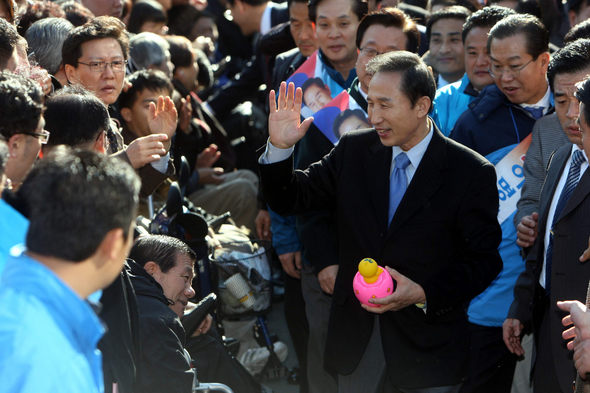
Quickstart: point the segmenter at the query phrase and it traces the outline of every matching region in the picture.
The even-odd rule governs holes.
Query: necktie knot
[[[395,159],[395,167],[401,169],[401,170],[405,170],[410,163],[410,161],[407,155],[408,154],[401,152],[403,153],[398,154]]]
[[[525,107],[524,109],[531,114],[534,119],[538,119],[542,117],[543,115],[543,107]]]
[[[579,166],[585,161],[585,158],[581,150],[578,150],[574,151],[572,159],[572,165]]]

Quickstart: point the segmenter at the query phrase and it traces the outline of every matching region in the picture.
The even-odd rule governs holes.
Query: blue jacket
[[[17,244],[24,244],[29,223],[27,219],[11,206],[0,198],[0,275],[9,256],[10,249]]]
[[[85,392],[98,393],[104,390],[101,355],[96,345],[105,331],[91,307],[45,266],[23,254],[22,256],[8,258],[4,271],[0,278],[0,357],[0,393],[50,392],[73,393]]]
[[[433,105],[431,116],[442,133],[446,136],[450,134],[458,118],[464,111],[468,109],[468,105],[476,98],[478,93],[470,86],[470,82],[466,73],[459,81],[458,81],[445,86],[437,90]]]
[[[499,89],[495,84],[486,87],[474,101],[469,104],[468,108],[458,119],[450,135],[451,138],[485,156],[506,146],[519,143],[532,131],[535,120],[528,112],[518,105],[511,103]]]

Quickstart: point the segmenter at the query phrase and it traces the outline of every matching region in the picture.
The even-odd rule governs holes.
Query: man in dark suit
[[[369,86],[368,103],[370,121],[377,130],[363,130],[347,133],[327,156],[304,171],[292,171],[292,146],[304,135],[312,120],[308,118],[300,123],[301,91],[282,84],[277,107],[274,91],[270,94],[269,142],[261,161],[261,173],[265,197],[273,209],[282,213],[329,206],[335,209],[339,254],[326,351],[326,367],[338,375],[339,392],[380,392],[384,385],[396,392],[457,392],[465,375],[467,355],[467,322],[465,310],[467,303],[487,286],[500,270],[501,262],[497,249],[500,239],[500,229],[497,222],[498,196],[493,167],[480,156],[442,136],[428,117],[435,91],[434,77],[417,55],[402,51],[377,56],[367,67],[373,76]],[[379,307],[361,306],[352,291],[352,283],[359,261],[367,256],[375,258],[397,282],[397,289],[392,295],[372,301]]]
[[[533,380],[535,393],[571,391],[575,373],[571,357],[561,338],[561,320],[564,314],[559,311],[556,305],[557,300],[565,299],[585,301],[590,265],[579,263],[579,255],[587,248],[590,231],[587,220],[590,209],[590,173],[586,170],[588,166],[587,156],[582,150],[582,136],[586,128],[585,117],[581,112],[578,123],[582,132],[570,132],[568,137],[572,142],[558,148],[549,161],[548,171],[540,196],[538,222],[535,229],[536,239],[527,257],[525,270],[518,279],[514,291],[514,299],[503,327],[505,343],[510,351],[522,355],[520,336],[525,326],[532,326],[535,339],[535,355],[533,359]],[[579,111],[583,112],[584,104]]]

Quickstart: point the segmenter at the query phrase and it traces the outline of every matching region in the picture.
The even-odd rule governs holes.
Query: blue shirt
[[[0,274],[1,274],[9,254],[10,249],[17,244],[24,244],[29,223],[27,219],[23,216],[11,206],[1,199],[0,200]]]
[[[104,331],[98,318],[90,306],[66,285],[49,269],[26,255],[15,257],[9,257],[0,280],[0,361],[0,393],[28,392],[33,393],[45,392],[76,393],[84,392],[99,393],[104,391],[101,356],[96,346]]]
[[[438,89],[433,104],[433,110],[431,115],[439,129],[445,136],[449,136],[456,122],[462,113],[468,109],[469,103],[473,101],[478,94],[473,88],[467,89],[470,85],[470,81],[465,73],[461,80],[447,85]]]

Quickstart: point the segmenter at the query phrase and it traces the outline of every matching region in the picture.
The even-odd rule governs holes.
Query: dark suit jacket
[[[356,78],[353,82],[351,86],[348,91],[349,95],[358,103],[365,112],[367,112],[368,104],[366,100],[363,96],[360,91],[360,86],[358,78]]]
[[[425,387],[457,384],[464,378],[468,351],[466,307],[470,300],[488,286],[501,269],[501,261],[497,249],[502,235],[497,221],[498,197],[493,166],[476,153],[444,137],[436,130],[424,156],[396,212],[391,227],[387,226],[390,166],[392,158],[392,148],[383,146],[374,130],[360,130],[345,134],[330,154],[304,171],[292,171],[292,160],[287,160],[269,165],[261,165],[261,176],[265,197],[275,211],[283,213],[333,206],[336,211],[339,258],[339,269],[334,291],[326,349],[326,367],[333,372],[348,374],[356,368],[370,338],[374,315],[362,309],[352,290],[352,283],[359,261],[366,257],[375,258],[379,264],[393,267],[422,286],[427,297],[427,313],[412,305],[396,312],[388,312],[380,317],[382,340],[389,373],[394,384],[401,387]],[[322,239],[315,239],[321,245]]]
[[[585,303],[587,286],[590,275],[590,264],[579,263],[578,258],[587,247],[590,233],[590,223],[587,219],[590,215],[590,171],[586,170],[558,219],[553,224],[554,238],[551,274],[551,287],[549,299],[550,337],[537,337],[536,342],[551,346],[553,362],[562,392],[571,392],[572,382],[575,378],[575,371],[573,366],[571,353],[567,350],[561,335],[563,328],[560,320],[566,315],[556,307],[557,300],[578,300]],[[517,319],[526,324],[532,324],[536,334],[542,317],[542,310],[534,306],[547,296],[538,283],[544,258],[544,239],[549,208],[558,183],[571,152],[571,143],[559,148],[551,158],[545,184],[541,192],[540,203],[539,231],[536,241],[527,257],[525,270],[518,279],[514,290],[515,298],[509,312],[508,317]]]

